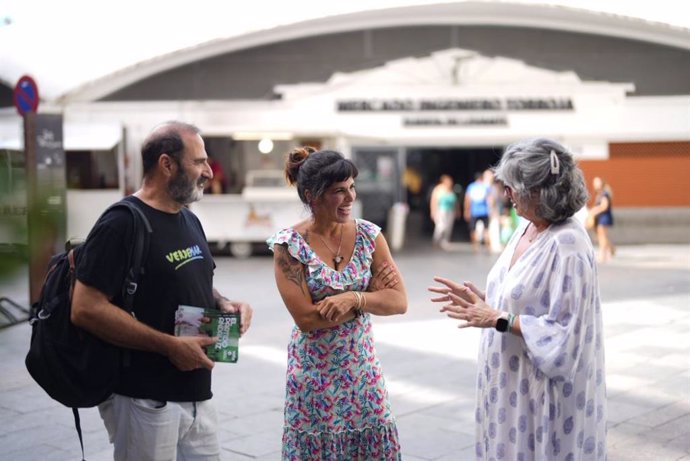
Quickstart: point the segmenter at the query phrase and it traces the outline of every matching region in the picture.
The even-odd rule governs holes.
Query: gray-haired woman
[[[525,219],[488,275],[486,293],[470,282],[457,283],[441,277],[433,278],[443,286],[430,287],[430,291],[440,294],[431,301],[445,303],[441,310],[450,317],[464,321],[460,326],[482,328],[478,367],[476,420],[477,424],[476,459],[537,460],[602,460],[606,458],[606,401],[603,339],[600,299],[595,258],[591,242],[582,224],[571,216],[586,203],[587,193],[582,174],[568,151],[558,143],[547,139],[535,139],[514,144],[508,147],[495,171],[497,178],[505,184],[505,192],[512,201],[518,214]]]

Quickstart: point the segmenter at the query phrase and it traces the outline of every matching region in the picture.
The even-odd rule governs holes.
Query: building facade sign
[[[420,117],[405,117],[402,121],[402,126],[411,128],[418,127],[458,127],[467,126],[478,127],[485,126],[504,127],[508,125],[508,119],[504,116],[450,117],[418,116]]]
[[[428,112],[433,111],[437,112],[448,111],[529,111],[533,110],[570,111],[574,110],[574,105],[572,99],[568,97],[542,97],[536,98],[525,97],[521,98],[479,98],[457,99],[452,98],[444,99],[406,99],[402,98],[382,99],[349,99],[336,101],[337,112]]]

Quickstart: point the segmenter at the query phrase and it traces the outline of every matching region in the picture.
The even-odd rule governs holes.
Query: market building
[[[408,225],[421,227],[409,235],[423,235],[428,228],[428,192],[442,173],[451,174],[460,187],[466,187],[475,173],[495,164],[506,145],[527,137],[552,137],[573,150],[589,182],[595,176],[605,177],[615,191],[614,203],[619,220],[618,242],[686,241],[690,217],[690,183],[685,179],[690,163],[690,30],[618,16],[553,6],[479,2],[463,2],[361,12],[281,26],[185,49],[130,67],[89,83],[43,105],[64,115],[69,215],[79,213],[69,203],[94,203],[81,225],[73,224],[73,231],[81,232],[110,201],[138,187],[141,169],[138,157],[141,141],[153,125],[168,118],[190,121],[203,129],[208,152],[221,163],[227,177],[226,194],[238,194],[244,189],[249,171],[282,169],[283,154],[297,143],[337,149],[352,157],[361,169],[358,186],[363,216],[386,227],[392,205],[405,202],[411,211]],[[20,163],[21,140],[16,131],[21,122],[11,106],[11,86],[0,86],[0,144],[8,163]]]

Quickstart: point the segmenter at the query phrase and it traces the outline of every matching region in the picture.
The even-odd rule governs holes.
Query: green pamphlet
[[[238,359],[240,328],[240,313],[225,313],[215,309],[206,309],[199,307],[184,305],[180,305],[175,314],[175,336],[193,336],[204,335],[217,337],[217,342],[205,348],[207,355],[212,361],[236,363]],[[201,321],[204,317],[209,318],[208,322]]]

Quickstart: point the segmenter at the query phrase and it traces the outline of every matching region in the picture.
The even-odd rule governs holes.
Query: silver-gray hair
[[[507,147],[499,163],[494,169],[496,178],[508,186],[522,199],[528,199],[536,195],[537,199],[536,215],[550,223],[558,223],[572,216],[587,203],[588,195],[582,172],[570,152],[560,144],[550,139],[537,138],[517,142]]]

